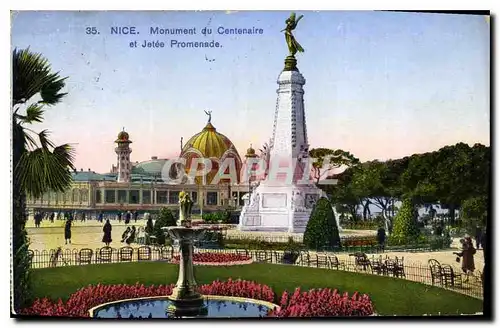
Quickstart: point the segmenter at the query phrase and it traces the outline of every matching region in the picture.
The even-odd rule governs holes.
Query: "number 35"
[[[86,34],[90,34],[94,35],[99,33],[98,32],[96,28],[97,27],[86,27]]]

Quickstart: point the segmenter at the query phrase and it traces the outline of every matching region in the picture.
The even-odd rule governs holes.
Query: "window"
[[[118,190],[118,203],[127,203],[127,190]]]
[[[134,204],[138,204],[139,202],[139,190],[130,190],[129,193],[129,203]]]
[[[166,191],[157,191],[157,203],[160,204],[167,204],[168,202],[168,192]]]
[[[194,204],[197,204],[197,199],[198,201],[197,196],[197,192],[195,191],[191,193],[191,197],[193,201]]]
[[[105,203],[116,203],[115,194],[115,190],[106,190],[105,193]]]
[[[88,202],[88,189],[82,189],[81,192],[81,202]]]
[[[65,192],[64,195],[64,202],[70,202],[71,200],[71,198],[72,194],[70,190],[69,190]]]
[[[79,191],[80,193],[79,189],[73,189],[72,194],[72,202],[75,203],[79,201]]]
[[[151,204],[151,191],[149,190],[142,190],[142,194],[143,196],[142,200],[143,204]]]
[[[102,194],[101,190],[96,190],[95,195],[95,202],[98,203],[102,203]]]
[[[216,192],[207,192],[207,197],[206,204],[209,205],[217,205],[218,203],[218,193]]]
[[[170,191],[169,196],[169,204],[177,204],[179,200],[179,191]]]

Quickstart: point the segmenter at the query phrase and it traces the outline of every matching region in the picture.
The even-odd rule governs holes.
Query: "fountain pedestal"
[[[204,229],[177,226],[165,228],[171,237],[179,241],[180,250],[179,273],[177,282],[172,293],[168,298],[172,303],[167,309],[167,312],[177,317],[195,316],[199,316],[207,313],[207,308],[205,307],[202,295],[197,292],[197,284],[194,276],[193,261],[194,240],[200,238],[204,231]]]

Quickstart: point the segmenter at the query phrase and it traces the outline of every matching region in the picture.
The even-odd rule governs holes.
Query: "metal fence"
[[[266,250],[224,249],[204,249],[196,248],[194,252],[228,253],[246,255],[251,257],[254,262],[295,265],[378,275],[410,280],[416,282],[437,286],[483,300],[483,285],[480,273],[469,276],[457,272],[450,266],[433,260],[432,265],[426,265],[411,263],[405,263],[403,258],[396,257],[392,258],[380,255],[369,257],[362,253],[350,254],[347,260],[339,260],[335,254],[329,253],[275,251]],[[127,247],[118,248],[104,247],[93,250],[89,248],[75,249],[30,250],[32,268],[43,268],[108,263],[115,263],[149,261],[161,261],[170,262],[174,256],[179,255],[178,250],[172,246],[157,247],[143,246],[135,248]]]
[[[421,252],[438,251],[443,249],[433,249],[429,243],[425,243],[393,246],[379,245],[375,236],[349,236],[345,237],[340,237],[342,247],[331,247],[323,246],[316,249],[307,249],[310,251],[319,251],[339,253],[344,253],[363,252],[372,254],[388,252]],[[224,236],[224,243],[245,246],[245,242],[252,243],[258,247],[258,242],[282,244],[284,248],[289,243],[290,238],[296,243],[302,243],[304,238],[300,235],[280,236],[259,235],[251,236],[243,234],[226,233]],[[305,246],[302,245],[305,251]]]

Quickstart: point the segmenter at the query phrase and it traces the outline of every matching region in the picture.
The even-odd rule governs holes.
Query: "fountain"
[[[116,301],[100,305],[89,310],[90,316],[100,318],[179,318],[214,317],[265,317],[269,311],[278,307],[274,304],[258,300],[237,297],[206,295],[201,295],[197,290],[197,284],[194,276],[193,259],[194,241],[200,238],[204,232],[204,228],[191,227],[191,211],[193,203],[188,194],[182,191],[179,196],[179,218],[176,226],[163,228],[171,237],[179,242],[180,251],[179,272],[177,281],[171,295],[160,297],[149,297]]]
[[[173,239],[178,240],[180,249],[179,274],[177,282],[172,293],[168,298],[171,302],[166,311],[176,317],[189,316],[197,316],[207,314],[207,309],[204,303],[203,297],[196,291],[197,285],[194,277],[193,264],[193,258],[194,240],[199,239],[204,232],[204,229],[191,227],[191,213],[193,202],[190,198],[190,195],[183,191],[179,195],[179,218],[175,227],[163,227]]]

